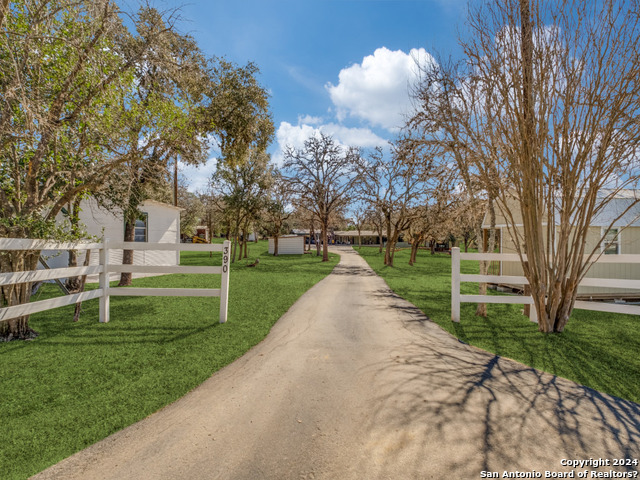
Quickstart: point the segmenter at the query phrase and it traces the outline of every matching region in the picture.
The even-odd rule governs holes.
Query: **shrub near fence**
[[[100,243],[72,242],[51,242],[44,240],[0,238],[0,251],[21,250],[99,250],[99,264],[90,266],[57,268],[45,270],[5,273],[0,273],[0,286],[51,280],[55,279],[86,275],[99,275],[99,285],[98,289],[30,303],[0,308],[0,322],[23,316],[89,300],[99,298],[100,302],[99,321],[109,322],[109,297],[114,296],[175,296],[220,297],[220,323],[226,323],[228,308],[230,242],[226,241],[222,244],[187,244],[124,242],[111,242],[107,239]],[[221,289],[157,288],[109,287],[109,274],[122,272],[164,274],[180,273],[187,274],[221,274]],[[138,251],[181,251],[222,252],[222,266],[128,265],[109,264],[109,250],[124,249]]]
[[[533,306],[530,309],[530,319],[537,323],[537,317],[531,296],[485,295],[460,295],[460,282],[479,282],[484,283],[528,285],[528,280],[523,276],[460,274],[460,260],[495,261],[520,261],[519,255],[515,254],[493,253],[461,253],[459,248],[455,247],[451,251],[452,265],[452,298],[451,319],[455,322],[460,322],[460,303],[467,303],[520,304]],[[640,306],[589,301],[576,301],[573,307],[577,309],[636,315],[640,315]],[[604,286],[611,288],[632,289],[640,289],[640,280],[600,278],[584,278],[578,285],[595,287]],[[640,255],[628,254],[624,255],[600,256],[592,263],[640,263]]]

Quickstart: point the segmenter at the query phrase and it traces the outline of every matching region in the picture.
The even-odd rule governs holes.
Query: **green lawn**
[[[575,310],[563,334],[540,334],[536,325],[521,314],[522,305],[488,304],[488,318],[474,316],[476,305],[463,303],[461,307],[461,321],[458,325],[451,321],[451,260],[448,254],[431,255],[428,251],[421,250],[416,264],[412,267],[408,265],[409,250],[396,252],[394,268],[383,266],[383,257],[376,248],[361,247],[360,253],[376,272],[381,275],[395,292],[418,307],[431,319],[447,331],[465,342],[501,356],[508,357],[541,370],[570,379],[584,385],[609,394],[640,403],[640,318],[635,316]],[[461,270],[465,273],[478,273],[478,262],[462,261]],[[462,283],[462,294],[477,294],[477,284]]]
[[[250,259],[231,265],[228,323],[219,325],[219,298],[133,297],[112,297],[111,302],[111,321],[105,325],[98,322],[98,299],[86,303],[79,323],[72,323],[73,307],[65,307],[33,315],[30,324],[40,335],[35,341],[0,343],[0,480],[22,479],[36,473],[83,448],[145,417],[179,398],[262,340],[273,325],[302,294],[329,273],[339,259],[333,254],[330,263],[321,263],[317,256],[307,255],[273,257],[268,255],[266,242],[250,245]],[[220,288],[220,275],[168,275],[136,280],[134,286],[212,288]],[[208,253],[182,252],[182,265],[220,265],[219,253],[210,258]],[[39,299],[58,294],[55,285],[47,285]],[[257,257],[261,258],[257,269],[245,267]]]

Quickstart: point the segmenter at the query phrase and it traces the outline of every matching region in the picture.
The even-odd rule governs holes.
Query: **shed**
[[[297,254],[304,254],[305,237],[294,235],[278,236],[278,255]],[[273,254],[275,241],[273,237],[268,238],[269,245],[268,250],[268,254]]]
[[[184,209],[153,200],[145,200],[139,208],[142,214],[135,227],[135,242],[164,243],[180,243],[180,212]],[[107,210],[99,206],[95,199],[90,198],[81,203],[80,221],[84,226],[89,235],[100,239],[108,238],[114,241],[122,241],[124,237],[124,221],[121,213]],[[180,251],[134,251],[134,265],[180,265]],[[67,267],[68,263],[68,252],[49,251],[45,250],[42,254],[51,268]],[[122,250],[110,250],[110,264],[122,264]],[[98,261],[98,254],[92,254],[91,265],[96,265]],[[78,264],[84,263],[84,252],[78,257]],[[60,217],[61,223],[64,218]]]
[[[640,196],[640,191],[632,190],[623,190],[614,198],[593,218],[587,236],[586,253],[597,247],[603,255],[640,254],[640,204],[634,204],[636,196]],[[640,279],[640,264],[603,263],[592,266],[585,276],[588,278]],[[591,299],[640,298],[640,289],[625,289],[606,287],[606,284],[600,287],[579,287],[578,299]],[[514,243],[505,218],[500,212],[496,210],[497,247],[501,253],[516,253]],[[489,274],[523,276],[522,265],[518,262],[491,262]],[[520,217],[520,213],[515,204],[509,206],[515,221],[515,228],[520,231],[524,229]],[[489,228],[488,215],[483,222],[483,231],[485,239],[485,248]],[[609,228],[613,220],[622,214],[622,217]],[[559,218],[555,218],[555,229],[559,224]]]

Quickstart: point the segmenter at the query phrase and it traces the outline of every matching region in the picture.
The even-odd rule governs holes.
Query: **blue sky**
[[[467,0],[184,0],[157,0],[158,8],[181,6],[181,31],[192,35],[207,55],[223,56],[237,64],[256,63],[261,71],[259,82],[269,90],[276,135],[269,150],[276,164],[281,160],[281,150],[286,144],[298,146],[316,129],[321,129],[343,144],[371,148],[392,138],[409,106],[408,86],[415,71],[414,57],[429,62],[429,55],[435,54],[460,56],[457,41],[458,30],[463,28]],[[181,171],[189,181],[191,190],[203,189],[216,164],[213,160],[199,169],[184,166]]]

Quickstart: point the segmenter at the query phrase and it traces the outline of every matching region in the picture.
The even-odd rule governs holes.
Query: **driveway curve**
[[[598,392],[461,343],[426,318],[417,308],[395,295],[350,247],[336,248],[342,259],[331,274],[303,295],[278,322],[264,341],[236,362],[223,369],[177,402],[34,476],[41,479],[477,479],[483,472],[520,472],[571,471],[561,460],[640,458],[640,406]],[[630,467],[581,467],[603,473],[612,469],[630,473]]]

